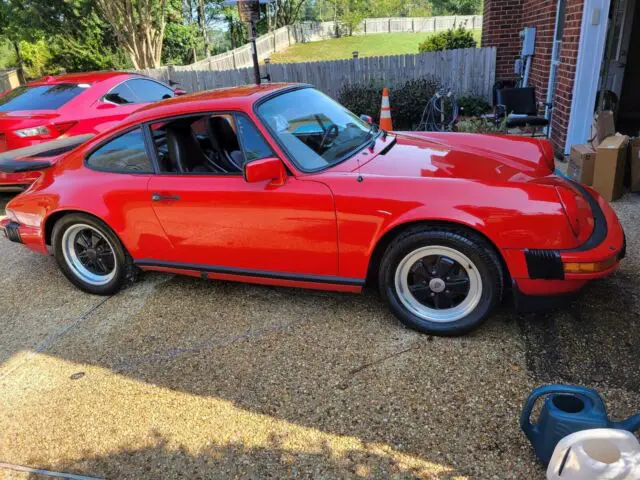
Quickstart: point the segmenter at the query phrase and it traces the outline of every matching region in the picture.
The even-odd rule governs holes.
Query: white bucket
[[[640,444],[634,435],[628,431],[602,428],[586,430],[574,433],[564,438],[557,444],[547,469],[547,480],[640,480]]]

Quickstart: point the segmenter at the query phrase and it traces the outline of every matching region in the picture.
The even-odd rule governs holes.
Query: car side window
[[[245,156],[247,162],[273,156],[273,152],[250,119],[242,115],[237,115],[237,126]]]
[[[159,166],[161,173],[199,175],[241,175],[245,160],[238,137],[238,128],[233,114],[225,113],[198,115],[164,120],[150,125],[151,131]]]
[[[108,93],[103,97],[106,101],[120,105],[130,104],[137,103],[140,101],[131,89],[127,84],[129,82],[125,82],[115,87]]]
[[[133,79],[125,82],[139,100],[139,102],[154,102],[174,97],[174,92],[169,88],[155,81],[144,79]]]
[[[148,155],[145,146],[144,134],[141,128],[137,128],[118,137],[106,143],[90,154],[87,160],[87,166],[96,170],[111,172],[126,173],[153,173],[153,168],[151,160]]]

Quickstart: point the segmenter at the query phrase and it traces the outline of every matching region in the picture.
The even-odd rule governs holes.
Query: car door
[[[274,185],[267,181],[260,183],[246,183],[240,171],[225,173],[165,172],[153,177],[148,186],[155,214],[174,248],[168,266],[198,269],[202,267],[249,276],[294,275],[337,276],[337,224],[331,191],[323,183],[301,180],[289,175],[283,185]],[[225,114],[239,140],[243,162],[274,156],[271,149],[248,117],[240,114]],[[154,146],[160,157],[168,154],[157,139]],[[204,133],[195,131],[195,137]],[[171,163],[160,160],[161,164]]]

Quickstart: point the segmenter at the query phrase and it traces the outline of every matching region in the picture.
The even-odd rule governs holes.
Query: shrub
[[[506,133],[506,117],[501,123],[496,125],[496,123],[490,119],[482,118],[470,118],[459,121],[456,125],[456,129],[458,132],[473,133],[481,133],[485,134],[492,133]]]
[[[411,130],[416,128],[420,121],[423,112],[429,100],[440,87],[436,79],[430,78],[424,78],[416,80],[410,80],[400,85],[390,89],[390,100],[394,130]],[[382,86],[378,84],[365,85],[357,84],[355,85],[347,85],[339,92],[337,100],[343,105],[357,115],[364,114],[369,115],[377,122],[380,116]]]
[[[436,33],[429,37],[423,42],[419,44],[419,52],[422,53],[456,49],[467,48],[475,48],[477,45],[472,32],[461,26],[460,27]]]
[[[461,96],[457,98],[457,103],[460,111],[460,115],[464,117],[477,117],[490,112],[492,108],[490,104],[482,97],[468,95],[470,96]]]

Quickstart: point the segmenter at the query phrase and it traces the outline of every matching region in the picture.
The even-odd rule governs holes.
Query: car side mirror
[[[373,120],[372,117],[364,114],[361,114],[359,118],[366,123],[370,125],[373,124]]]
[[[274,185],[283,185],[285,181],[287,174],[285,167],[281,160],[275,157],[269,157],[262,159],[256,160],[245,163],[243,173],[245,181],[249,183],[257,183],[267,181]]]

